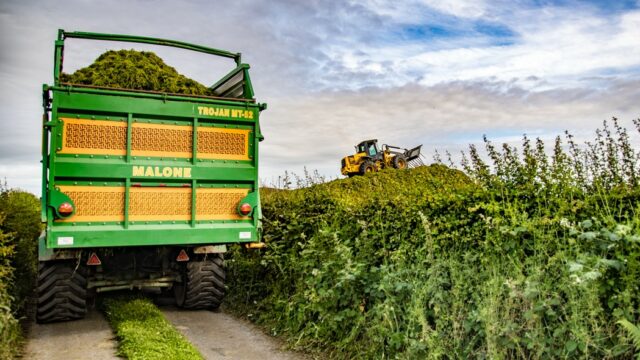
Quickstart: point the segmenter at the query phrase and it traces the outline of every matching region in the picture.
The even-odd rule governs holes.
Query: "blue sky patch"
[[[429,38],[444,38],[458,36],[463,35],[455,29],[447,28],[443,26],[431,25],[410,25],[405,27],[401,31],[406,40],[419,40]]]
[[[574,0],[532,0],[532,5],[536,7],[554,6],[567,7],[586,6],[592,6],[604,13],[616,13],[628,10],[636,9],[640,8],[636,0],[617,0],[613,1],[609,0],[582,0],[578,1]]]
[[[479,21],[474,26],[475,32],[495,38],[502,38],[500,39],[516,37],[516,33],[514,32],[508,27],[502,24]]]
[[[489,22],[481,20],[477,21],[467,21],[458,19],[458,21],[435,24],[427,24],[423,25],[417,24],[406,25],[399,30],[399,37],[405,41],[438,40],[449,40],[453,39],[460,40],[469,39],[470,42],[476,42],[483,39],[488,45],[498,45],[502,46],[514,44],[517,34],[508,27],[498,23]]]

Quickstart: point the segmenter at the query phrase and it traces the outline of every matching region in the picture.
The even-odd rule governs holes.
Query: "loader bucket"
[[[414,168],[425,165],[421,158],[421,149],[422,145],[420,145],[412,149],[406,150],[405,149],[404,155],[407,161],[408,167],[410,168]]]
[[[421,150],[422,145],[420,145],[412,149],[406,150],[405,151],[404,155],[407,161],[410,161],[419,158]]]

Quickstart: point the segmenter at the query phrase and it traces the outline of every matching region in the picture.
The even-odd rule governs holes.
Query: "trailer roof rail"
[[[151,44],[156,45],[174,47],[220,56],[234,59],[237,65],[241,65],[241,53],[235,53],[223,50],[202,46],[180,41],[157,38],[140,36],[116,34],[110,34],[87,32],[69,32],[59,29],[58,40],[63,41],[67,38],[72,38],[96,40],[112,41],[129,42]]]

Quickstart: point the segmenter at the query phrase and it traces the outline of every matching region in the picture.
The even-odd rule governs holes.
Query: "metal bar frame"
[[[69,86],[47,86],[46,90],[61,90],[69,92],[90,94],[113,95],[119,96],[122,95],[130,97],[159,99],[164,100],[188,101],[192,101],[195,99],[199,101],[208,102],[215,104],[230,105],[238,106],[238,102],[251,103],[255,103],[255,99],[248,99],[226,98],[186,94],[176,94],[137,90],[87,86],[81,85],[71,85]],[[264,108],[264,103],[259,105]]]
[[[61,29],[59,31],[59,40],[63,40],[67,38],[71,38],[95,40],[113,41],[126,42],[141,43],[180,48],[234,59],[237,65],[241,65],[241,53],[235,53],[227,51],[203,46],[180,41],[149,37],[117,34],[110,34],[87,32],[68,32]]]
[[[164,98],[173,97],[188,97],[206,99],[241,102],[247,102],[254,103],[253,94],[251,89],[252,98],[239,98],[223,97],[203,95],[192,94],[188,94],[170,93],[158,91],[146,90],[130,89],[113,87],[109,87],[89,85],[69,83],[63,82],[65,83],[60,83],[60,86],[65,87],[71,87],[75,89],[80,88],[102,90],[110,91],[125,92],[130,93],[130,92],[143,94],[160,95]]]

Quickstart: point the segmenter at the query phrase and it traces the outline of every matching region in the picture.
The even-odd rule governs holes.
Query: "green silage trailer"
[[[60,31],[54,45],[54,85],[43,85],[42,180],[42,221],[47,225],[39,241],[39,269],[37,285],[37,321],[42,322],[61,321],[83,318],[89,302],[97,293],[125,289],[139,289],[172,295],[179,306],[191,309],[218,308],[223,297],[225,275],[223,257],[227,245],[240,243],[248,247],[260,247],[260,205],[258,183],[258,147],[262,137],[258,118],[267,105],[256,102],[249,74],[249,65],[241,63],[241,54],[176,41],[136,36]],[[65,39],[72,38],[149,44],[174,47],[233,59],[236,66],[210,89],[213,96],[176,94],[150,90],[119,89],[61,82]]]

